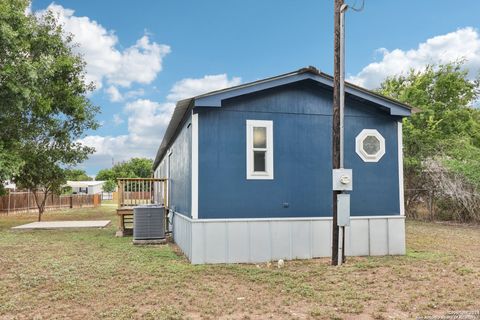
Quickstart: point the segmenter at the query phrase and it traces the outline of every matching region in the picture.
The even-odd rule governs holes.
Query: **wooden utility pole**
[[[340,31],[341,25],[340,18],[341,8],[344,2],[343,0],[334,0],[334,70],[333,93],[333,107],[332,140],[332,159],[333,169],[340,169],[340,49]],[[340,191],[333,191],[333,196],[332,200],[333,210],[332,237],[332,265],[338,265],[339,232],[339,228],[337,225],[337,196]]]

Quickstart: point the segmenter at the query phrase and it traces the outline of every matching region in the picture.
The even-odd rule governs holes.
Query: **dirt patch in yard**
[[[51,230],[14,232],[10,230],[11,226],[35,220],[35,216],[0,217],[0,319],[53,319],[57,318],[86,319],[390,319],[414,318],[418,316],[441,315],[451,311],[480,310],[480,228],[430,223],[407,222],[407,256],[350,258],[343,267],[331,267],[328,259],[285,262],[284,269],[277,269],[275,264],[247,265],[214,265],[192,266],[174,245],[158,246],[133,246],[130,238],[115,238],[115,216],[112,208],[104,207],[58,213],[47,213],[45,218],[51,220],[112,219],[112,225],[106,229],[73,231]]]

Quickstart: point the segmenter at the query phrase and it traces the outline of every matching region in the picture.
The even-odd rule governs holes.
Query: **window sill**
[[[274,179],[273,175],[269,174],[250,174],[245,178],[248,180],[272,180]]]

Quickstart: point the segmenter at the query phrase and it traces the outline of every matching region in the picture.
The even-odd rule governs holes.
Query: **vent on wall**
[[[163,206],[153,205],[149,205],[147,206],[139,206],[134,208],[134,217],[133,240],[146,240],[165,239],[165,209]]]

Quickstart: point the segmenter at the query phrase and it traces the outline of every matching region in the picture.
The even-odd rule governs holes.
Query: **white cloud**
[[[140,89],[132,90],[126,92],[122,94],[118,89],[117,87],[112,85],[108,87],[108,88],[104,90],[108,95],[111,102],[119,102],[128,99],[136,98],[144,95],[145,94],[145,90],[141,88]]]
[[[145,94],[145,90],[140,88],[141,89],[127,91],[124,95],[125,98],[128,99],[139,97],[144,95]]]
[[[161,104],[145,99],[140,99],[126,105],[124,109],[129,116],[128,119],[128,128],[129,134],[139,141],[151,141],[149,140],[157,141],[161,139],[169,122],[172,112],[173,114],[174,104],[172,103],[165,103]]]
[[[163,103],[159,103],[146,99],[138,99],[132,102],[126,104],[123,110],[127,117],[128,134],[116,136],[102,136],[96,135],[88,136],[79,141],[96,149],[95,154],[91,155],[85,166],[107,167],[111,166],[112,158],[117,162],[127,160],[133,157],[154,157],[162,139],[169,122],[175,106],[174,99],[181,99],[203,93],[239,84],[242,79],[235,77],[229,80],[226,74],[212,75],[197,79],[188,78],[175,83],[167,97],[167,101]],[[113,122],[119,124],[124,121],[117,113],[113,117]],[[132,91],[131,95],[139,92]]]
[[[139,39],[135,45],[125,50],[122,54],[122,58],[116,71],[107,75],[110,83],[116,84],[125,87],[129,87],[134,82],[145,84],[149,84],[155,79],[157,74],[162,70],[162,60],[170,51],[170,47],[165,45],[160,45],[154,42],[150,42],[149,37],[145,35]]]
[[[74,11],[53,3],[45,9],[51,11],[57,16],[65,31],[74,35],[74,42],[80,44],[73,49],[84,56],[86,63],[87,81],[92,81],[96,84],[97,89],[102,87],[105,82],[125,87],[129,87],[133,83],[147,84],[152,82],[156,76],[162,69],[163,58],[170,52],[170,46],[159,44],[150,41],[149,37],[146,35],[137,40],[136,44],[122,51],[117,49],[118,39],[114,32],[107,29],[97,22],[87,17],[79,17],[74,15]],[[35,13],[40,16],[46,12],[43,10]]]
[[[91,135],[79,140],[82,144],[95,148],[95,153],[89,157],[89,159],[84,163],[84,167],[88,169],[90,167],[105,168],[110,167],[113,159],[115,162],[127,160],[131,157],[139,156],[143,156],[145,150],[141,150],[141,146],[137,146],[137,149],[132,147],[133,143],[129,139],[129,135],[109,136]],[[124,152],[121,151],[127,147],[129,149]]]
[[[114,114],[113,117],[113,121],[115,125],[119,125],[123,123],[124,121],[119,114]]]
[[[384,48],[378,49],[378,51],[382,56],[380,61],[371,63],[365,67],[356,75],[349,77],[348,81],[367,88],[377,88],[386,77],[408,72],[409,69],[421,70],[428,64],[438,64],[451,62],[460,59],[466,59],[465,67],[469,69],[471,77],[476,75],[480,69],[480,39],[478,31],[470,27],[466,27],[450,33],[433,37],[422,43],[415,49],[405,51],[400,49],[390,51]]]
[[[174,108],[174,103],[165,103],[161,104],[145,99],[139,99],[125,105],[124,110],[128,118],[128,134],[116,136],[102,136],[96,135],[88,136],[80,140],[84,144],[95,148],[96,152],[87,161],[86,166],[93,165],[107,167],[111,165],[112,157],[116,162],[127,160],[133,157],[148,157],[153,158],[160,143],[169,121]],[[115,114],[113,117],[115,122],[122,123],[123,121],[119,115]]]
[[[176,101],[212,91],[221,89],[241,84],[241,78],[237,77],[233,77],[232,79],[228,79],[228,76],[225,74],[219,74],[217,75],[206,75],[202,78],[187,78],[179,81],[175,83],[167,97],[168,100],[172,101]]]
[[[113,102],[118,102],[124,99],[123,98],[123,97],[119,90],[114,86],[109,86],[105,91],[109,96],[110,101]]]

